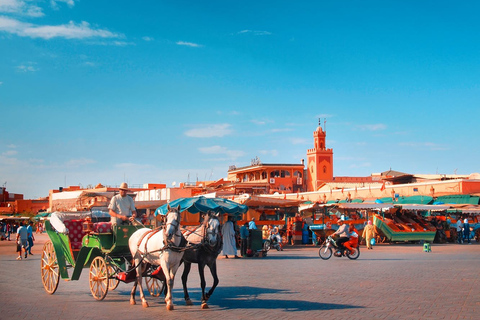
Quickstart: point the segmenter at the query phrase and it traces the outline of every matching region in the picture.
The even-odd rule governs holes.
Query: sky
[[[334,176],[367,176],[390,169],[413,174],[467,174],[479,172],[478,130],[480,87],[480,1],[324,1],[205,1],[0,0],[0,185],[29,199],[47,196],[50,189],[74,185],[86,187],[98,184],[117,186],[124,181],[134,186],[150,183],[165,183],[169,187],[180,183],[225,178],[230,165],[247,166],[256,156],[264,163],[299,163],[306,158],[306,150],[313,147],[313,134],[320,122],[327,134],[326,146],[334,152]]]

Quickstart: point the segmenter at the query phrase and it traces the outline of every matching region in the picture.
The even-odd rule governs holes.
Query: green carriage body
[[[47,219],[45,226],[48,235],[54,247],[58,262],[60,275],[63,279],[78,280],[81,274],[82,269],[90,266],[91,261],[98,256],[102,256],[107,259],[109,263],[113,264],[120,269],[125,270],[125,262],[130,259],[131,255],[128,244],[129,237],[139,228],[136,226],[127,225],[123,226],[113,226],[111,232],[97,233],[94,232],[85,234],[82,239],[82,244],[81,248],[76,248],[72,245],[71,240],[68,234],[58,232],[53,228]],[[70,278],[68,274],[68,268],[73,268],[73,272]]]

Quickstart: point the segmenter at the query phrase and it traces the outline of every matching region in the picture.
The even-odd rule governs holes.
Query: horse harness
[[[177,236],[176,234],[180,225],[180,224],[177,220],[173,220],[177,223],[174,225],[175,229],[174,233],[169,237],[167,236],[166,231],[167,223],[161,226],[154,229],[150,230],[142,235],[138,241],[137,246],[139,252],[142,256],[142,260],[147,254],[158,252],[162,252],[169,249],[173,251],[180,252],[182,247],[186,247],[186,242],[182,236],[180,237],[182,238],[178,247],[174,245],[172,240],[172,236]],[[148,241],[156,234],[161,231],[165,232],[163,237],[164,245],[162,248],[152,251],[148,252],[147,249]],[[143,253],[140,249],[141,242],[146,238]]]

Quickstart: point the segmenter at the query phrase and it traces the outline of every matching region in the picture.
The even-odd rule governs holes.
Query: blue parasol
[[[176,207],[180,205],[180,212],[189,211],[187,212],[194,213],[212,211],[216,213],[238,214],[242,214],[248,211],[248,207],[230,200],[222,198],[208,198],[201,196],[200,197],[184,198],[180,198],[170,202],[171,203],[160,206],[155,212],[155,216],[160,215],[165,215],[168,211],[168,204],[171,207]]]

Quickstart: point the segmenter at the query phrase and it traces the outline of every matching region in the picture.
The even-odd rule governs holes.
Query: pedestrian
[[[34,245],[35,238],[34,238],[33,234],[33,230],[32,228],[33,222],[30,222],[26,228],[27,230],[28,249],[28,254],[33,255],[31,251],[31,250]]]
[[[293,238],[293,223],[292,219],[289,219],[289,222],[287,224],[287,243],[293,245],[294,245]]]
[[[463,229],[464,237],[468,243],[469,244],[471,244],[470,237],[470,228],[468,218],[468,216],[465,216],[465,218],[463,222]]]
[[[241,252],[241,256],[245,257],[246,256],[247,248],[247,241],[249,234],[248,226],[248,222],[245,222],[243,226],[240,229],[241,246],[240,250]]]
[[[28,252],[27,253],[28,241],[28,235],[27,228],[23,226],[23,222],[20,222],[20,226],[17,230],[16,240],[17,244],[17,252],[19,252],[19,256],[15,259],[20,260],[22,259],[22,247],[24,250],[25,254],[25,258],[27,258]]]
[[[234,255],[234,258],[238,259],[235,237],[235,232],[233,222],[231,217],[228,217],[228,219],[222,227],[223,249],[223,254],[228,260],[228,255]]]
[[[123,182],[120,186],[119,190],[119,194],[115,195],[112,199],[108,207],[112,225],[130,225],[137,215],[137,214],[133,199],[127,195],[128,190],[129,191],[127,183]]]
[[[375,229],[373,225],[371,220],[369,220],[363,231],[362,236],[366,241],[367,250],[368,249],[373,249],[372,243],[372,239],[375,238]]]
[[[463,222],[461,217],[458,217],[457,220],[456,224],[457,236],[457,241],[459,244],[463,243]]]
[[[6,238],[9,242],[10,240],[11,242],[10,235],[11,237],[12,227],[10,223],[7,223],[6,226]]]
[[[249,223],[249,229],[257,229],[255,222],[255,218],[253,217]]]

